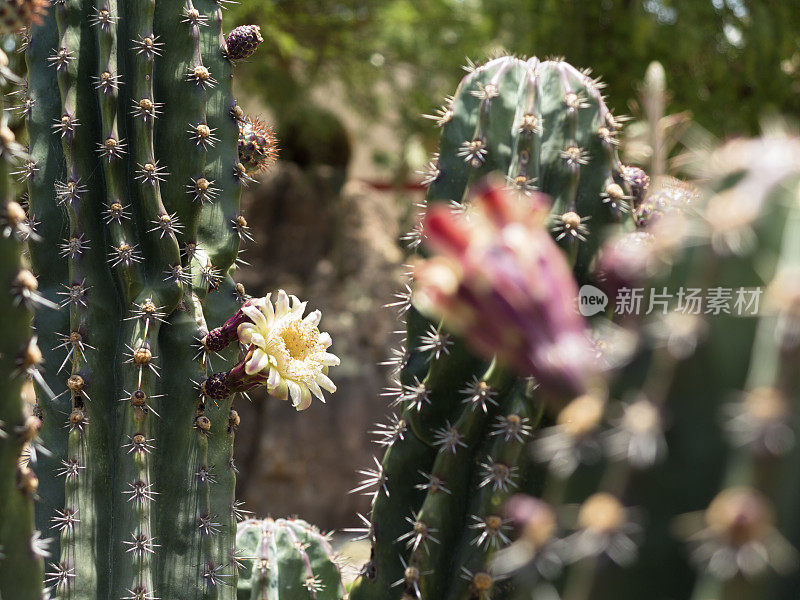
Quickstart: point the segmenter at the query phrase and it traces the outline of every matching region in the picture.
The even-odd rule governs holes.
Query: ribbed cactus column
[[[40,377],[38,370],[42,356],[32,329],[32,310],[40,301],[37,281],[31,272],[23,266],[22,256],[23,244],[31,233],[29,223],[21,206],[13,200],[12,171],[26,158],[8,125],[8,112],[4,110],[0,116],[0,261],[0,276],[4,289],[0,297],[0,310],[4,316],[3,336],[0,342],[0,372],[3,378],[3,393],[0,402],[0,496],[3,500],[0,512],[0,597],[24,600],[39,600],[42,588],[44,546],[39,533],[33,526],[33,502],[37,495],[38,480],[30,463],[37,453],[30,446],[39,431],[39,418],[30,413],[32,406],[26,403],[26,395],[30,399],[32,389],[27,380],[33,376]],[[14,77],[8,72],[6,56],[0,52],[0,85],[6,87]]]
[[[361,491],[374,487],[372,513],[367,533],[373,543],[373,555],[353,589],[352,598],[488,598],[496,586],[489,569],[491,553],[509,542],[501,504],[524,480],[526,454],[522,452],[545,399],[561,403],[588,390],[592,371],[582,324],[571,315],[576,290],[567,260],[582,281],[605,229],[628,225],[632,193],[615,151],[618,123],[600,96],[601,83],[564,62],[502,57],[472,69],[433,119],[442,129],[440,149],[424,174],[428,189],[427,217],[406,237],[411,248],[430,243],[462,265],[476,287],[465,290],[458,306],[451,307],[461,320],[442,326],[423,317],[412,304],[410,291],[401,293],[395,305],[406,322],[407,336],[394,361],[396,381],[386,392],[402,413],[378,431],[387,450],[377,470],[369,471]],[[526,344],[536,337],[526,319],[538,311],[550,322],[541,335],[541,348],[574,342],[570,361],[526,354]],[[458,285],[458,277],[444,264],[426,269],[431,297],[414,300],[419,306],[436,304],[435,286]],[[494,287],[542,287],[531,306],[509,306]],[[510,263],[502,261],[506,255],[532,268],[525,282],[503,281]],[[504,241],[504,225],[516,218],[507,211],[520,211],[525,226],[515,231],[519,239]],[[536,372],[544,389],[535,391],[514,372],[530,373],[531,361],[545,367]],[[505,192],[495,186],[476,191],[474,186],[492,172],[499,172]],[[505,340],[512,349],[500,364],[490,364],[497,340]],[[451,333],[455,329],[481,351],[477,355]],[[566,253],[567,261],[547,235],[547,229]],[[530,250],[523,250],[525,237],[530,236]],[[468,249],[470,239],[483,241]],[[517,308],[526,316],[515,321]]]
[[[231,90],[232,71],[221,26],[221,3],[141,0],[56,1],[43,25],[34,29],[28,51],[30,109],[27,114],[33,163],[28,182],[32,211],[41,222],[43,243],[32,247],[33,264],[42,275],[42,292],[62,305],[62,315],[37,317],[41,339],[47,341],[45,381],[57,392],[55,400],[38,395],[44,422],[42,437],[55,456],[42,461],[40,518],[60,539],[45,579],[55,598],[231,598],[235,596],[235,518],[240,509],[234,499],[233,435],[239,420],[228,399],[206,400],[198,387],[213,367],[232,367],[237,347],[218,355],[203,350],[199,340],[238,309],[231,279],[242,230],[238,206],[240,185],[246,177],[237,157],[238,125]]]

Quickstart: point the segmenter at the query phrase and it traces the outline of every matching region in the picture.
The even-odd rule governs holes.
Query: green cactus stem
[[[31,157],[26,176],[32,217],[41,222],[41,243],[31,243],[32,269],[40,274],[39,294],[62,309],[36,315],[36,327],[44,358],[38,400],[43,423],[40,437],[50,453],[36,466],[41,488],[36,520],[43,534],[57,539],[44,579],[52,597],[65,599],[106,598],[233,598],[236,594],[235,537],[240,505],[234,498],[233,438],[240,419],[232,407],[233,397],[207,398],[199,387],[215,367],[229,369],[238,363],[238,344],[210,351],[199,341],[238,310],[237,294],[233,278],[241,240],[247,238],[247,224],[239,209],[240,186],[248,180],[237,149],[241,114],[232,97],[232,66],[222,30],[223,1],[209,0],[60,0],[53,3],[41,26],[33,27],[26,53],[28,77],[24,103]],[[45,385],[55,391],[53,399],[42,392]]]
[[[43,380],[39,371],[42,355],[32,329],[32,311],[37,305],[48,304],[39,294],[37,279],[22,265],[23,244],[32,235],[31,226],[21,206],[12,199],[14,192],[11,173],[27,157],[8,126],[8,112],[3,110],[0,116],[0,216],[2,227],[0,234],[0,279],[5,290],[0,296],[0,309],[4,315],[2,340],[0,344],[0,371],[4,380],[4,392],[0,404],[0,495],[3,499],[0,514],[0,597],[24,600],[40,600],[43,584],[43,558],[47,552],[46,544],[33,524],[34,502],[38,493],[38,479],[34,470],[38,453],[32,445],[38,443],[40,420],[32,412],[30,379]],[[8,70],[6,56],[0,52],[0,83],[4,88],[17,79]]]

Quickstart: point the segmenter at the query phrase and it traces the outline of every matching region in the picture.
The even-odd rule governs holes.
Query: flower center
[[[286,350],[291,358],[295,360],[301,360],[305,359],[313,344],[311,328],[303,327],[302,321],[298,320],[286,321],[286,323],[279,333]]]
[[[278,323],[271,333],[268,343],[276,357],[278,361],[278,367],[282,374],[292,379],[302,380],[309,377],[313,378],[315,372],[319,370],[319,361],[315,359],[320,350],[319,333],[316,328],[300,319],[286,319]]]

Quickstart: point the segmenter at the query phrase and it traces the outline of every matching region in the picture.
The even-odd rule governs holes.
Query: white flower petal
[[[290,296],[291,302],[291,309],[289,314],[296,317],[300,318],[303,314],[307,305],[307,302],[301,302],[297,296]]]
[[[250,360],[246,363],[245,368],[246,374],[251,375],[255,374],[261,371],[269,365],[269,356],[259,348],[255,348],[253,355]]]
[[[340,365],[340,359],[336,355],[326,352],[322,355],[322,366],[336,366]]]
[[[265,339],[262,334],[254,330],[250,335],[250,344],[253,344],[263,349],[266,345]]]
[[[322,391],[319,385],[315,381],[311,381],[307,383],[309,391],[316,397],[324,403],[325,401]]]
[[[332,393],[336,392],[336,386],[325,374],[321,373],[316,376],[316,382],[324,389]]]
[[[265,316],[268,327],[272,326],[275,317],[273,304],[270,299],[271,294],[267,294],[261,307],[262,312]]]
[[[332,340],[330,334],[326,332],[321,332],[319,338],[319,343],[325,348],[329,348],[332,344]]]
[[[300,402],[301,396],[301,389],[300,385],[296,382],[288,379],[285,379],[289,391],[292,403],[295,407]]]
[[[314,310],[303,318],[303,321],[314,327],[318,326],[321,320],[321,312],[318,310]]]
[[[278,297],[276,303],[275,317],[280,318],[284,317],[289,311],[289,300],[288,296],[284,290],[278,290]]]
[[[252,323],[247,322],[240,324],[237,328],[237,335],[239,339],[242,343],[247,345],[251,343],[252,335],[258,331],[256,326]]]
[[[305,410],[311,405],[312,401],[312,396],[308,388],[304,385],[300,385],[300,401],[293,404],[297,411]]]
[[[261,330],[267,330],[267,325],[266,318],[260,309],[256,305],[243,305],[241,309],[246,316],[250,318],[257,328]]]
[[[282,379],[277,369],[270,367],[269,374],[267,384],[269,390],[276,388],[280,385]]]
[[[288,399],[288,388],[286,380],[281,380],[280,384],[276,388],[268,389],[269,394],[276,398],[284,401]]]

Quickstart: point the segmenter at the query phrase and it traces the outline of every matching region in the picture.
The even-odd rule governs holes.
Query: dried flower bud
[[[238,60],[248,58],[253,55],[260,44],[264,42],[259,25],[243,25],[237,27],[230,32],[226,39],[227,51],[227,55],[230,60]]]

